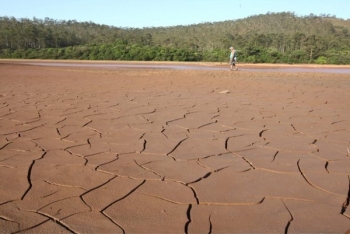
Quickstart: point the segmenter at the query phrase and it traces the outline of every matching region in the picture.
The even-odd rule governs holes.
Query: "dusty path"
[[[79,68],[26,66],[13,64],[0,64],[0,232],[11,233],[24,231],[54,233],[61,232],[124,233],[233,233],[282,232],[299,233],[322,232],[343,233],[350,230],[350,79],[350,75],[310,73],[265,73],[213,71],[149,70],[106,70]]]

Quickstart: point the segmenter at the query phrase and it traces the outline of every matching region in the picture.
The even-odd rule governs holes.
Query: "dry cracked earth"
[[[251,72],[137,69],[104,69],[59,67],[47,67],[1,63],[0,71],[0,233],[245,233],[345,233],[350,231],[350,74]]]

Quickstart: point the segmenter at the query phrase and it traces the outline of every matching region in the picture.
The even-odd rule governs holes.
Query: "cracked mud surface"
[[[167,233],[220,233],[237,232],[242,233],[273,232],[308,233],[322,232],[343,233],[350,230],[350,76],[345,74],[299,73],[256,73],[250,72],[132,69],[117,70],[59,67],[43,67],[0,63],[0,233],[36,232],[59,233]]]

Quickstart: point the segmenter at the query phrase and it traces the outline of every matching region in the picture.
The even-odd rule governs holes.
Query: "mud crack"
[[[47,154],[46,153],[45,151],[42,156],[40,158],[33,160],[30,166],[29,167],[27,176],[27,180],[29,185],[27,189],[24,193],[21,198],[21,200],[23,200],[27,194],[31,189],[32,188],[31,175],[32,170],[34,165],[36,161],[37,160],[41,160],[39,159],[45,158],[43,157]]]
[[[287,210],[291,217],[291,218],[288,222],[285,228],[285,229],[284,233],[287,234],[290,226],[293,220],[294,220],[293,216],[291,212],[288,208],[284,201],[281,199],[282,202]]]
[[[349,205],[350,199],[350,176],[348,176],[349,184],[348,192],[347,197],[345,201],[342,206],[341,211],[340,213],[350,219],[350,216],[346,215],[345,213]]]
[[[55,221],[54,222],[62,227],[72,233],[79,233],[70,228],[65,224],[56,218],[54,217],[39,211],[28,211],[31,212],[36,213],[49,219],[47,220],[46,220],[41,223],[36,225],[37,226],[32,227],[29,229],[27,230],[29,230],[36,227],[41,225],[49,220]]]
[[[143,180],[143,181],[128,193],[122,197],[114,201],[108,205],[104,208],[100,210],[100,213],[110,220],[113,223],[120,228],[123,232],[124,234],[125,232],[125,231],[122,227],[121,225],[120,225],[116,222],[110,217],[105,212],[107,209],[116,203],[124,199],[130,195],[134,192],[146,182],[146,180]]]
[[[189,204],[189,206],[186,213],[187,215],[188,220],[185,225],[184,230],[186,234],[188,233],[188,229],[189,225],[191,222],[191,214],[192,204]]]
[[[211,234],[212,232],[212,228],[211,215],[213,214],[210,214],[208,219],[209,221],[209,232],[207,233]]]
[[[323,189],[312,183],[308,180],[305,174],[301,169],[300,164],[300,158],[297,162],[298,169],[300,173],[303,177],[306,182],[311,186],[321,191],[336,195],[341,196],[343,195],[341,195],[336,193],[330,192],[332,191],[328,191],[324,189]]]

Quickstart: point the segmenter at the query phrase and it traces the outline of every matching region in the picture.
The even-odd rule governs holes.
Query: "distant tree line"
[[[350,20],[339,19],[334,16],[326,15],[316,16],[312,15],[301,17],[289,12],[252,16],[244,19],[184,26],[148,28],[120,28],[96,24],[92,22],[78,22],[74,20],[58,21],[48,18],[42,19],[18,19],[11,17],[0,17],[0,58],[59,59],[102,60],[129,60],[152,61],[201,61],[224,62],[228,60],[229,47],[234,46],[238,52],[239,61],[251,63],[308,63],[331,64],[350,64]]]

